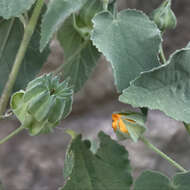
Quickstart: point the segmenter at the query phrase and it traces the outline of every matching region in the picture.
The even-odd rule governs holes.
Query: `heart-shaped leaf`
[[[167,64],[159,67],[150,71],[142,73],[141,76],[131,83],[131,86],[125,90],[123,92],[119,99],[122,102],[130,104],[136,107],[147,107],[151,109],[158,109],[162,111],[171,117],[177,120],[187,122],[185,123],[190,123],[190,76],[190,48],[186,48],[177,51],[171,56]]]
[[[158,66],[158,61],[157,56],[159,48],[161,41],[160,31],[156,26],[146,15],[139,11],[133,10],[125,10],[118,13],[115,18],[110,12],[103,12],[97,15],[93,18],[94,28],[91,37],[94,45],[105,55],[107,59],[111,64],[113,69],[115,81],[118,91],[121,91],[129,86],[130,81],[135,79],[142,71],[146,71]]]
[[[85,40],[73,26],[73,21],[71,16],[70,18],[66,20],[62,27],[60,29],[58,33],[58,39],[60,43],[64,50],[64,63],[60,71],[61,72],[64,79],[65,79],[70,76],[70,81],[71,83],[74,87],[75,92],[79,90],[84,84],[89,77],[96,65],[100,56],[100,54],[96,48],[96,47],[92,45],[92,42],[88,39]]]
[[[172,180],[170,182],[169,178],[162,174],[158,172],[150,171],[146,171],[142,173],[137,179],[134,186],[134,190],[189,190],[190,184],[190,172],[182,173],[180,173],[174,176]]]
[[[132,183],[132,179],[130,173],[130,167],[128,158],[128,154],[124,147],[120,145],[115,141],[108,136],[101,132],[99,135],[100,145],[95,155],[90,150],[90,141],[82,141],[80,135],[74,138],[67,152],[65,160],[65,164],[64,175],[67,180],[65,185],[62,190],[99,190],[129,190]]]

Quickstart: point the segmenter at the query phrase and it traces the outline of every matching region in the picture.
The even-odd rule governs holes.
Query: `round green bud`
[[[161,31],[165,31],[167,29],[173,29],[175,28],[177,23],[175,14],[173,12],[171,8],[171,0],[167,0],[163,2],[158,8],[154,10],[150,16],[151,18],[156,24]]]
[[[29,129],[30,135],[37,135],[37,134],[50,132],[60,121],[62,119],[66,118],[69,114],[71,112],[73,99],[73,91],[69,84],[67,80],[60,83],[59,81],[59,77],[55,76],[55,77],[51,74],[46,74],[39,77],[29,82],[27,86],[25,91],[22,90],[13,94],[11,98],[11,107],[13,111],[22,124],[25,128]]]

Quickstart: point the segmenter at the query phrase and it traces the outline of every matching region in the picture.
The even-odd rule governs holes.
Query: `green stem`
[[[73,20],[73,27],[78,31],[80,31],[79,27],[77,26],[76,17],[75,13],[72,14]]]
[[[19,18],[22,23],[24,27],[25,29],[27,25],[27,22],[24,16],[25,15],[20,15],[20,17]]]
[[[115,19],[117,19],[118,7],[117,1],[115,1],[114,5],[113,14]]]
[[[20,67],[24,57],[28,46],[34,31],[40,14],[42,7],[44,3],[44,0],[37,0],[36,4],[34,9],[30,20],[28,24],[25,29],[23,38],[16,56],[15,61],[10,74],[7,82],[2,93],[2,95],[0,101],[0,115],[1,115],[5,112],[9,99],[18,74]]]
[[[23,130],[25,127],[21,125],[20,127],[15,130],[7,136],[1,140],[0,141],[0,145],[6,142],[13,137]]]
[[[68,129],[67,128],[66,133],[70,135],[72,139],[75,139],[77,137],[77,133],[74,131],[70,129]]]
[[[88,40],[89,40],[90,35],[91,31],[91,28],[85,27],[78,27],[75,13],[72,14],[73,18],[73,26],[75,30],[76,30],[85,41]]]
[[[103,6],[104,10],[108,10],[108,8],[109,0],[103,0]]]
[[[162,45],[160,47],[160,57],[163,64],[166,64],[167,61],[165,57]]]
[[[142,142],[145,144],[151,149],[155,152],[159,154],[162,158],[166,160],[171,164],[178,169],[183,172],[187,172],[187,170],[185,169],[180,165],[172,159],[166,155],[166,154],[161,151],[148,141],[145,137],[141,137]]]

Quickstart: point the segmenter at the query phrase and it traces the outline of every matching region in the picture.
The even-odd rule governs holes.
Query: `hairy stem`
[[[20,45],[19,49],[16,56],[15,61],[8,79],[3,91],[2,94],[0,101],[0,115],[3,115],[4,111],[5,112],[9,99],[18,74],[20,67],[24,57],[28,46],[34,31],[40,14],[42,7],[44,3],[44,0],[37,0],[36,4],[34,9],[30,20],[25,29],[23,38]]]
[[[158,154],[164,159],[166,160],[172,165],[178,169],[183,172],[187,172],[187,170],[185,169],[175,161],[168,156],[157,148],[152,144],[144,137],[141,137],[142,142],[145,144],[152,150]]]
[[[74,131],[70,129],[68,129],[67,128],[66,133],[70,135],[72,139],[75,139],[77,137],[77,133]]]
[[[24,28],[26,28],[27,24],[27,20],[25,19],[24,15],[20,15],[20,17],[19,18],[22,23]]]
[[[113,14],[115,19],[117,19],[118,7],[117,1],[115,1],[114,6]]]
[[[109,0],[103,0],[103,6],[104,10],[108,10],[108,8]]]
[[[160,57],[163,64],[166,64],[167,61],[165,57],[162,45],[160,47]]]
[[[1,140],[0,141],[0,145],[6,142],[13,137],[23,130],[25,127],[23,126],[21,126],[15,130],[7,136]]]

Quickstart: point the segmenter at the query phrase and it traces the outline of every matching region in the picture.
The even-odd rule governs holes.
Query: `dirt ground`
[[[4,145],[0,146],[0,177],[6,190],[54,190],[63,185],[64,181],[62,174],[64,160],[65,150],[69,141],[69,136],[64,133],[65,128],[70,128],[82,133],[84,137],[94,137],[100,129],[114,137],[111,127],[111,113],[127,107],[117,101],[117,95],[114,88],[112,75],[110,66],[102,56],[99,64],[94,73],[83,89],[76,96],[73,111],[69,118],[62,123],[52,134],[31,137],[24,131]],[[149,129],[147,136],[159,147],[181,163],[185,168],[190,168],[190,163],[188,159],[190,156],[190,148],[189,150],[190,139],[186,133],[181,123],[175,121],[167,117],[162,113],[158,111],[150,111],[147,125]],[[189,22],[190,14],[190,1],[186,0],[173,0],[173,8],[178,20],[178,24],[176,30],[167,32],[164,36],[164,48],[167,56],[174,51],[185,46],[190,40],[190,26]],[[141,144],[136,144],[126,141],[123,145],[128,149],[134,170],[133,174],[136,178],[143,169],[157,169],[170,176],[176,171],[168,164]],[[119,8],[122,9],[125,7],[136,8],[143,10],[147,13],[157,6],[160,1],[156,0],[143,1],[141,0],[119,0],[120,4]],[[63,62],[63,52],[55,40],[51,45],[52,52],[43,71],[47,72],[58,65]],[[10,121],[4,121],[0,123],[0,139],[19,126],[19,122],[14,119]]]

